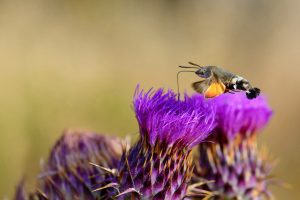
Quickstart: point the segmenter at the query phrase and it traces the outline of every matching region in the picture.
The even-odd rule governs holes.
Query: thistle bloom
[[[119,160],[122,154],[122,149],[121,140],[117,138],[100,135],[88,132],[66,132],[56,143],[51,152],[47,162],[38,178],[36,191],[27,196],[22,182],[18,188],[15,198],[17,200],[36,199],[45,200],[43,199],[59,200],[63,199],[68,200],[74,199],[93,200],[98,196],[105,197],[107,196],[105,189],[97,192],[92,192],[93,188],[100,184],[110,183],[110,175],[103,172],[103,169],[108,169],[117,168]],[[98,167],[91,164],[92,163],[103,167]]]
[[[267,124],[269,120],[272,115],[272,112],[263,96],[260,96],[255,99],[249,100],[243,92],[234,94],[224,94],[214,99],[212,99],[212,103],[216,106],[217,118],[216,116],[218,133],[223,135],[230,140],[234,139],[239,133],[243,136],[249,136],[255,134],[260,130]]]
[[[216,118],[217,124],[214,133],[210,139],[214,142],[199,145],[200,152],[199,165],[196,171],[196,175],[199,179],[204,178],[209,182],[201,188],[213,191],[216,195],[216,199],[260,199],[269,198],[271,194],[267,189],[268,183],[267,179],[270,174],[272,166],[267,160],[265,156],[258,150],[256,140],[256,133],[264,127],[268,122],[272,114],[272,112],[265,99],[261,96],[249,101],[244,93],[238,93],[234,94],[224,94],[210,101],[216,106]]]
[[[119,173],[120,194],[116,196],[120,199],[136,196],[142,199],[165,199],[172,200],[183,199],[186,194],[187,185],[190,180],[192,174],[191,149],[206,138],[214,127],[215,117],[215,110],[203,97],[199,95],[191,97],[186,96],[182,101],[178,100],[176,94],[171,91],[164,92],[162,88],[156,91],[151,90],[147,92],[141,91],[137,88],[134,99],[134,108],[140,131],[140,137],[136,144],[129,149],[122,157],[120,162]]]

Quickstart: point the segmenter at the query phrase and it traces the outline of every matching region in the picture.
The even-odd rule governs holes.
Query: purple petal
[[[169,90],[166,93],[162,88],[155,91],[151,89],[147,93],[137,87],[134,98],[134,108],[136,113],[136,117],[139,124],[141,136],[147,140],[153,147],[156,142],[163,142],[170,146],[177,144],[191,148],[205,139],[211,132],[214,127],[215,119],[215,110],[211,103],[207,101],[200,95],[195,95],[191,97],[185,95],[184,100],[178,100],[176,95],[173,91]]]
[[[226,134],[229,138],[233,138],[237,133],[247,134],[251,134],[261,129],[268,123],[271,116],[272,116],[272,112],[270,108],[267,103],[266,99],[262,96],[260,96],[255,99],[249,100],[243,92],[233,94],[224,94],[216,98],[211,100],[211,101],[216,107],[217,112],[216,117],[217,125],[217,129],[221,130],[223,134]]]

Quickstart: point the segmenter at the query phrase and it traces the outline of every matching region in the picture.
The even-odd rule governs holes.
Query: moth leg
[[[226,91],[226,93],[235,94],[237,92],[231,91]]]

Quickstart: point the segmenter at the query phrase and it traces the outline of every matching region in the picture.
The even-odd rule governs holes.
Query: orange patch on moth
[[[205,97],[208,98],[212,98],[220,95],[224,93],[226,89],[225,85],[222,83],[212,83],[206,91],[205,93]]]

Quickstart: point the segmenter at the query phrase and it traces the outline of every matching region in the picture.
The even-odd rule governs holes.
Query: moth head
[[[207,67],[203,67],[199,68],[195,73],[200,77],[203,78],[209,78],[212,74],[211,69]]]

